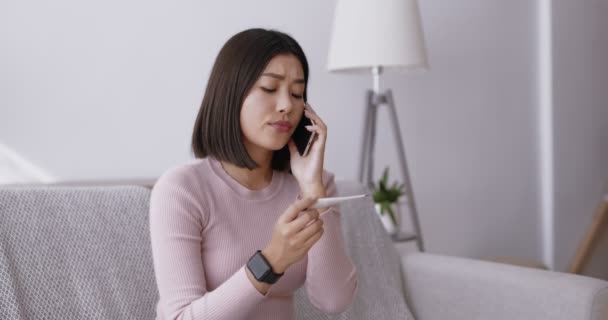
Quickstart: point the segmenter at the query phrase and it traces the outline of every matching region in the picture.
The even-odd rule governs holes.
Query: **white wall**
[[[47,183],[55,181],[57,179],[51,176],[22,157],[12,150],[1,144],[0,145],[0,185],[11,184],[32,184]]]
[[[326,165],[340,179],[355,179],[365,90],[371,86],[371,77],[329,74],[324,70],[334,1],[229,1],[215,2],[191,1],[108,1],[92,3],[70,0],[26,2],[6,0],[0,11],[0,140],[55,175],[64,179],[156,176],[170,166],[190,159],[189,144],[191,129],[215,55],[228,36],[250,26],[274,27],[292,34],[305,48],[311,67],[310,95],[312,104],[330,127]],[[393,88],[428,251],[475,257],[510,256],[540,260],[540,248],[536,160],[535,77],[535,5],[532,1],[467,0],[457,1],[419,0],[432,69],[426,74],[386,74],[382,86]],[[389,131],[379,132],[375,168],[378,176],[385,165],[391,165],[394,174],[400,173]],[[380,129],[389,126],[385,114],[380,114]]]
[[[335,119],[346,108],[326,112],[338,105],[352,105],[358,98],[336,100],[347,95],[357,79],[331,78],[323,69],[333,5],[324,1],[298,2],[298,12],[292,9],[294,4],[281,1],[222,1],[221,5],[210,2],[124,1],[89,2],[62,0],[54,3],[13,1],[4,2],[0,15],[2,37],[0,55],[1,70],[0,81],[0,140],[60,177],[68,179],[90,177],[156,176],[166,168],[189,157],[189,140],[192,127],[212,64],[222,44],[234,33],[253,26],[275,27],[292,33],[307,50],[312,68],[311,97],[329,119]],[[343,165],[341,175],[347,175],[352,168]],[[333,88],[329,94],[323,87]],[[352,131],[357,125],[345,128]]]
[[[608,0],[586,0],[582,1],[556,0],[553,3],[553,48],[554,52],[553,65],[553,85],[555,145],[554,151],[555,167],[555,227],[556,269],[565,270],[571,262],[580,243],[592,220],[594,212],[604,194],[608,193],[608,21]]]
[[[427,246],[435,251],[480,257],[509,256],[540,261],[540,247],[535,156],[536,142],[535,96],[534,85],[536,68],[535,53],[535,4],[528,1],[420,1],[429,48],[431,71],[424,75],[391,76],[390,80],[396,94],[414,186],[417,197],[423,230],[427,232]],[[379,138],[387,142],[385,153],[392,168],[398,169],[395,153],[388,147],[392,137],[388,131]]]

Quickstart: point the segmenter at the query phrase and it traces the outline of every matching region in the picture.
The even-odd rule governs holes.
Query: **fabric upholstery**
[[[549,319],[554,320],[608,320],[608,282],[588,277],[477,260],[429,254],[414,253],[403,257],[403,268],[407,293],[412,302],[413,311],[417,319],[428,320],[440,319],[461,320],[480,320],[484,319],[505,320]]]
[[[151,258],[148,217],[150,189],[136,186],[115,186],[93,187],[62,186],[58,187],[20,187],[0,188],[0,319],[153,319],[155,315],[155,304],[158,298]],[[342,205],[343,231],[349,252],[361,275],[357,296],[350,309],[339,315],[325,315],[311,305],[303,289],[296,291],[297,319],[411,319],[403,299],[398,255],[374,214],[371,202],[360,201]],[[339,194],[350,194],[367,192],[356,183],[337,181]]]
[[[142,186],[96,188],[54,187],[0,189],[0,319],[153,319],[155,314],[155,303],[157,296],[153,273],[147,217],[149,190]]]
[[[151,258],[148,219],[149,188],[134,186],[108,186],[98,187],[57,186],[53,187],[0,187],[0,319],[113,319],[154,319],[155,305],[158,298]],[[342,314],[328,316],[317,311],[309,302],[304,290],[296,291],[297,318],[304,320],[345,319],[412,319],[405,300],[418,320],[535,319],[575,319],[608,320],[608,285],[606,281],[583,277],[460,258],[416,253],[400,258],[376,216],[371,202],[367,199],[341,204],[343,231],[348,251],[359,272],[359,288],[353,304]],[[356,182],[336,181],[339,194],[348,195],[370,192]]]

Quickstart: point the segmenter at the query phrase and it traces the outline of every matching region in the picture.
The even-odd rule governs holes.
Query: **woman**
[[[327,132],[325,124],[306,104],[307,97],[308,65],[302,49],[294,39],[281,32],[259,29],[250,29],[234,35],[221,49],[214,65],[194,128],[192,139],[192,148],[197,159],[169,170],[160,177],[152,192],[150,204],[150,223],[152,248],[156,278],[160,299],[157,306],[157,319],[294,319],[293,292],[304,284],[311,303],[326,313],[338,313],[344,311],[352,301],[357,288],[357,275],[355,267],[345,251],[341,230],[339,211],[334,207],[307,210],[317,198],[337,195],[333,175],[323,169],[323,163]],[[307,129],[316,132],[317,137],[306,156],[300,156],[291,137],[302,116],[306,116],[316,123]]]

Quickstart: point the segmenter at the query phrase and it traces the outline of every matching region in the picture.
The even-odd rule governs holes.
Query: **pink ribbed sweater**
[[[272,182],[261,190],[251,190],[242,185],[230,176],[216,159],[207,156],[173,168],[162,175],[155,185],[150,199],[150,221],[151,241],[155,273],[160,298],[157,307],[157,319],[227,319],[231,320],[246,319],[282,320],[294,318],[293,291],[304,285],[310,301],[319,309],[328,313],[336,313],[345,310],[353,299],[357,286],[357,275],[355,267],[346,253],[340,225],[340,214],[338,208],[332,207],[322,216],[325,231],[322,237],[310,250],[307,256],[289,268],[281,279],[270,288],[266,295],[262,295],[253,285],[246,275],[246,262],[255,251],[262,248],[270,241],[275,221],[297,197],[300,191],[297,182],[291,174],[273,170]],[[336,189],[333,174],[323,171],[323,181],[326,187],[327,196],[336,196]]]

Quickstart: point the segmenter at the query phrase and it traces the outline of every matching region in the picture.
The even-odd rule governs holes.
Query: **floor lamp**
[[[356,73],[372,73],[373,89],[367,92],[362,146],[359,163],[359,181],[370,186],[373,182],[374,149],[378,108],[387,106],[398,153],[408,205],[415,234],[407,236],[400,240],[416,240],[419,251],[424,251],[424,247],[415,200],[407,163],[397,115],[391,90],[380,91],[380,76],[386,70],[427,70],[428,65],[417,0],[337,0],[328,57],[328,69],[333,72]]]

